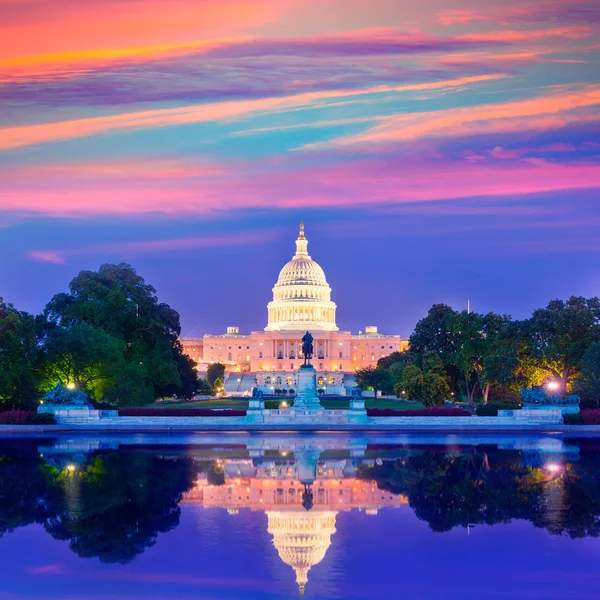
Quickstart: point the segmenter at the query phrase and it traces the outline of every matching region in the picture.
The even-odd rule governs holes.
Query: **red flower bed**
[[[367,415],[371,417],[383,417],[387,416],[404,417],[428,417],[451,416],[457,416],[464,417],[471,416],[471,413],[461,408],[435,408],[407,410],[381,409],[371,408],[373,409],[367,409]]]
[[[193,408],[121,408],[117,411],[119,416],[128,417],[231,417],[246,416],[246,410],[224,410],[220,411],[211,409]]]
[[[580,413],[582,421],[584,425],[600,425],[600,409],[589,409],[587,410],[582,410]]]
[[[36,413],[35,411],[12,410],[0,413],[0,424],[9,424],[14,425],[29,424]]]

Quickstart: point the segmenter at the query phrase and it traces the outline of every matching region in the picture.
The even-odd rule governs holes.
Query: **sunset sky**
[[[600,2],[594,0],[115,0],[0,0],[0,297],[22,309],[36,313],[82,269],[96,269],[104,262],[130,262],[181,315],[184,335],[219,333],[229,324],[246,331],[266,326],[266,307],[280,268],[292,256],[299,220],[305,220],[310,254],[324,267],[338,307],[338,327],[355,331],[373,323],[386,333],[408,334],[433,303],[440,302],[523,317],[555,297],[600,295]]]

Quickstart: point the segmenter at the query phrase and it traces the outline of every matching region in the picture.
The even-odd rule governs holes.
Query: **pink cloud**
[[[474,197],[510,196],[595,188],[600,187],[600,165],[570,161],[566,163],[495,160],[489,155],[487,160],[472,162],[431,156],[426,159],[404,154],[392,159],[356,159],[349,163],[322,161],[312,164],[298,163],[290,159],[281,163],[275,172],[251,165],[222,177],[211,179],[199,188],[195,181],[173,181],[169,186],[148,188],[129,185],[120,190],[115,186],[107,190],[95,189],[93,182],[72,190],[60,184],[34,191],[22,190],[5,195],[8,205],[4,207],[24,213],[66,216],[165,214],[177,217],[255,208],[286,209],[308,206],[317,208],[367,205],[371,207],[388,205]],[[224,237],[103,245],[90,248],[86,252],[103,252],[130,253],[199,247],[212,244],[251,243],[264,239],[265,232],[252,232],[249,237],[228,234]],[[52,250],[53,261],[66,260],[75,250]]]
[[[542,1],[507,3],[492,3],[488,5],[482,4],[475,9],[453,9],[439,12],[436,19],[443,25],[467,25],[473,23],[487,21],[495,21],[503,23],[535,23],[553,21],[561,22],[576,21],[591,22],[600,20],[600,11],[596,2],[592,0],[542,0]]]
[[[33,260],[48,262],[56,264],[66,264],[68,259],[74,256],[105,254],[134,255],[203,248],[206,247],[251,245],[270,242],[278,236],[279,232],[272,229],[268,230],[211,236],[161,240],[157,240],[111,243],[94,245],[82,248],[46,251],[34,250],[27,253],[27,257]]]
[[[47,262],[60,265],[62,264],[66,264],[65,254],[59,251],[47,251],[35,250],[28,253],[28,258],[35,261],[43,262]]]
[[[59,574],[63,574],[66,569],[66,565],[62,563],[51,564],[41,565],[33,567],[29,567],[27,570],[28,573],[36,575],[43,574],[41,575],[51,574],[49,575]]]

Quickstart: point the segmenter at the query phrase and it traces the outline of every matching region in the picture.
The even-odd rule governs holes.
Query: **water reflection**
[[[139,437],[0,440],[0,537],[27,525],[39,523],[52,538],[67,541],[71,550],[80,557],[96,558],[105,563],[129,564],[163,534],[179,526],[182,505],[227,510],[233,519],[242,510],[265,513],[268,533],[281,561],[294,570],[299,593],[304,595],[312,568],[321,563],[335,540],[340,512],[363,511],[375,520],[382,509],[409,508],[435,532],[525,520],[555,536],[597,537],[600,532],[600,446],[592,440],[565,440],[528,437],[496,439],[392,437],[369,438],[338,436],[271,436],[247,437]]]

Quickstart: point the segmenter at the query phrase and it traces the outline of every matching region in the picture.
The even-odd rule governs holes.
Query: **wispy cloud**
[[[277,230],[270,229],[257,231],[232,234],[212,235],[170,239],[122,242],[99,244],[84,247],[54,250],[32,250],[27,253],[27,258],[32,260],[51,263],[59,265],[66,264],[72,256],[93,255],[137,255],[170,252],[211,247],[251,245],[267,243],[277,238],[281,232]]]
[[[378,125],[358,134],[339,137],[329,142],[311,144],[306,147],[315,149],[337,146],[407,142],[426,138],[437,137],[443,138],[461,136],[468,136],[528,130],[547,130],[558,129],[569,124],[597,123],[600,119],[597,110],[585,110],[600,104],[600,85],[590,85],[576,91],[553,90],[544,95],[518,101],[490,104],[480,104],[476,106],[400,115],[384,118]]]
[[[493,4],[487,5],[483,3],[476,9],[453,9],[444,11],[438,14],[438,21],[444,25],[467,25],[473,23],[487,21],[494,21],[504,23],[517,23],[526,24],[548,22],[600,22],[600,8],[595,0],[539,0],[537,1],[524,1],[505,5]]]
[[[139,130],[196,123],[234,120],[254,114],[300,107],[309,107],[315,102],[339,98],[349,98],[374,94],[410,92],[459,88],[470,85],[502,79],[505,75],[497,74],[486,74],[429,82],[390,86],[380,86],[351,90],[337,90],[297,94],[281,97],[270,97],[253,100],[230,101],[204,104],[175,108],[141,111],[115,115],[16,127],[7,127],[0,130],[0,150],[7,150],[25,146],[66,140],[112,132]]]

